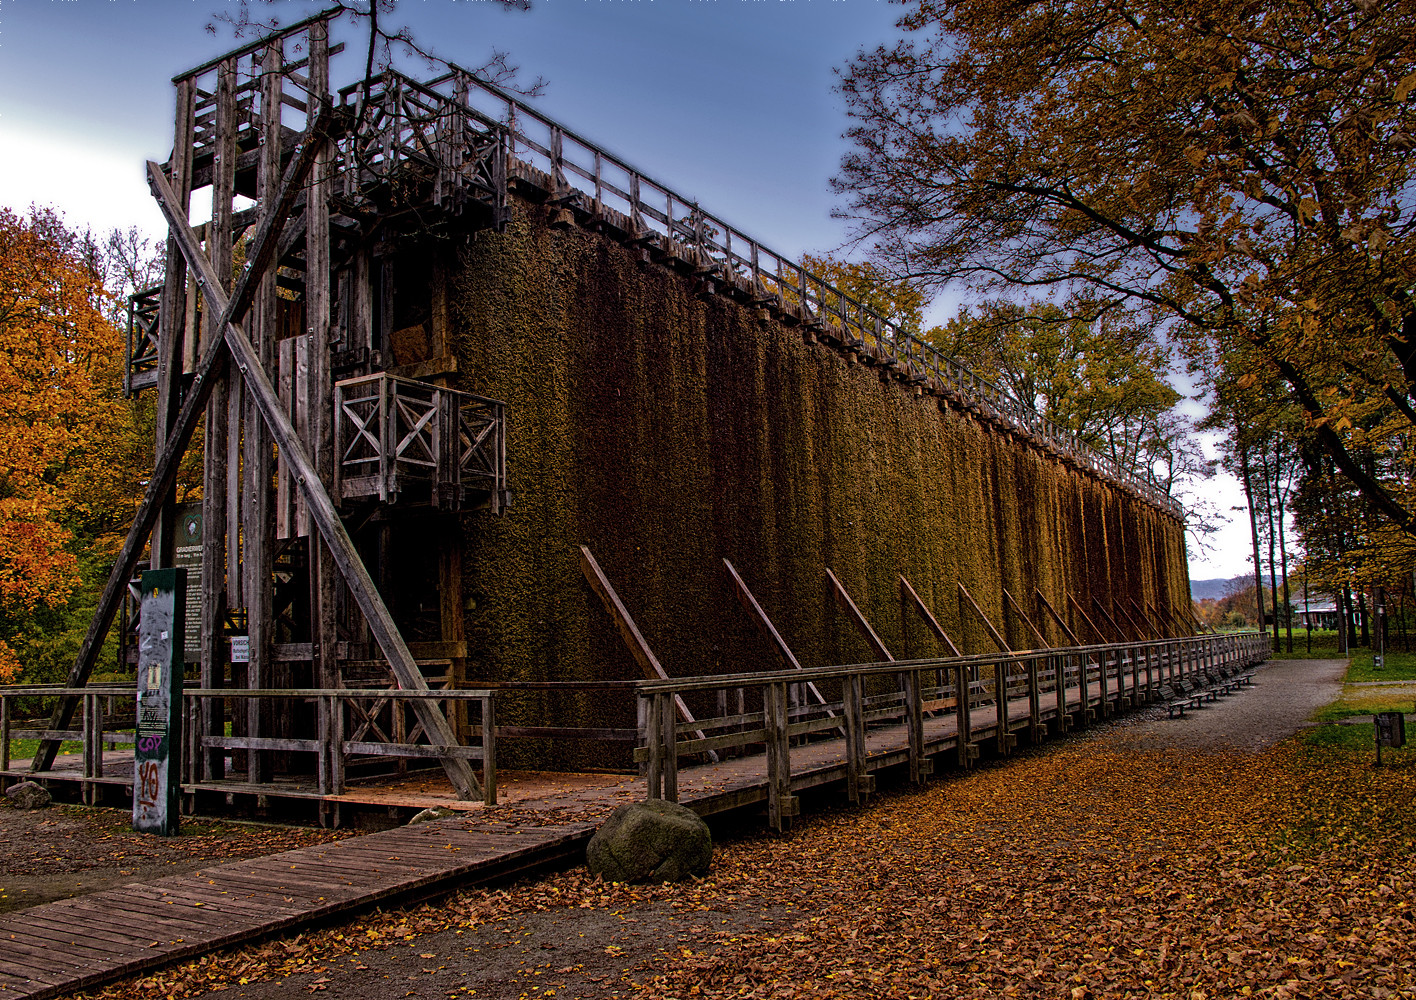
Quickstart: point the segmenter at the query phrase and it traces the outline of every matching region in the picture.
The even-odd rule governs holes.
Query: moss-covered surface
[[[903,630],[898,575],[905,574],[964,652],[989,650],[989,638],[957,599],[959,579],[1014,645],[1030,647],[1025,625],[1003,610],[1005,586],[1033,614],[1035,585],[1069,618],[1068,590],[1089,610],[1090,594],[1182,608],[1189,594],[1181,525],[1173,518],[975,418],[881,378],[879,373],[721,296],[698,294],[693,280],[595,233],[549,227],[543,209],[521,203],[505,233],[476,233],[454,268],[452,333],[462,388],[507,402],[509,476],[516,500],[505,517],[465,516],[469,680],[629,678],[639,671],[579,571],[577,545],[589,545],[667,670],[674,675],[767,669],[778,662],[734,597],[721,559],[730,558],[804,666],[874,659],[826,586],[824,569],[834,570],[892,652],[901,657],[938,655],[940,647],[914,620]],[[633,725],[633,709],[624,698],[555,697],[506,709],[530,722]],[[1056,625],[1038,616],[1034,622],[1055,642]]]

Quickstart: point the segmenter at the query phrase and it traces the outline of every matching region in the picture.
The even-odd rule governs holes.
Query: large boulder
[[[457,815],[455,810],[449,808],[436,806],[425,808],[409,819],[407,825],[415,825],[451,817]]]
[[[587,863],[591,873],[612,882],[676,882],[708,873],[712,854],[711,833],[706,823],[693,811],[681,805],[662,800],[650,800],[621,805],[606,820],[587,845]]]
[[[6,789],[5,794],[16,808],[27,810],[40,809],[50,806],[52,800],[49,792],[42,786],[32,781],[22,781]]]

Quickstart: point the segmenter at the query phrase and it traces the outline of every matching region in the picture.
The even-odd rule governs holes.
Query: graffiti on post
[[[180,761],[186,574],[184,567],[146,571],[141,576],[142,602],[139,635],[137,690],[137,725],[133,795],[133,826],[134,830],[172,836],[179,832],[180,775],[173,772]]]

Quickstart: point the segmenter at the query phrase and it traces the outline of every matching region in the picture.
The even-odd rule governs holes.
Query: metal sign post
[[[170,568],[145,571],[140,578],[142,587],[137,674],[137,727],[134,762],[133,805],[133,830],[168,836],[177,835],[180,825],[180,761],[186,601],[186,568]]]
[[[1406,744],[1404,717],[1402,712],[1382,712],[1373,715],[1377,759],[1376,763],[1380,767],[1382,747],[1400,748]]]

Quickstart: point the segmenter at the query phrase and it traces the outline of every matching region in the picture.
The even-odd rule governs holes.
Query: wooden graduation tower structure
[[[132,298],[126,386],[157,391],[157,463],[152,482],[68,683],[84,685],[149,538],[151,566],[172,566],[178,550],[177,511],[171,500],[178,464],[205,415],[200,557],[192,580],[188,632],[200,634],[186,660],[200,662],[201,687],[269,690],[397,687],[415,691],[455,684],[462,657],[459,531],[439,533],[437,639],[409,644],[374,581],[386,571],[401,517],[448,518],[469,510],[498,514],[507,503],[504,404],[449,388],[446,301],[418,302],[431,343],[427,361],[396,369],[389,350],[397,304],[391,255],[403,234],[431,230],[459,215],[475,226],[501,226],[506,218],[506,129],[466,105],[472,75],[455,70],[429,88],[391,71],[336,92],[331,89],[329,25],[339,12],[327,11],[176,77],[175,143],[168,164],[148,163],[149,184],[170,226],[165,283]],[[326,741],[331,719],[297,719],[279,702],[247,697],[229,721],[220,698],[205,699],[195,780],[220,778],[231,750],[253,784],[269,781],[273,754],[316,728]],[[364,723],[359,735],[424,746],[441,761],[460,798],[480,792],[456,728],[435,699],[412,700],[413,727],[378,721],[386,701],[350,705]],[[249,662],[232,662],[227,636],[248,636]],[[77,699],[66,697],[55,712],[55,729],[68,724]],[[58,746],[50,742],[35,763],[47,769]]]
[[[468,519],[497,517],[508,504],[506,406],[456,389],[446,256],[426,247],[479,230],[512,231],[512,191],[538,204],[553,230],[585,225],[644,259],[662,261],[703,296],[804,331],[796,346],[820,344],[868,367],[911,399],[934,397],[1063,467],[1180,523],[1174,501],[1025,405],[801,268],[517,100],[456,66],[424,83],[389,70],[337,90],[331,84],[330,10],[176,77],[175,141],[167,164],[148,163],[149,184],[170,225],[165,284],[132,297],[126,382],[130,391],[156,391],[157,461],[148,490],[50,724],[51,733],[66,730],[149,540],[151,566],[193,565],[188,618],[197,636],[186,657],[202,671],[185,739],[186,784],[218,789],[229,765],[244,791],[272,788],[273,771],[317,758],[319,795],[341,787],[344,754],[438,759],[463,799],[481,791],[470,761],[494,768],[492,698],[480,700],[481,746],[473,746],[462,577]],[[171,503],[180,460],[199,429],[205,438],[201,517]],[[586,575],[626,632],[645,672],[664,675],[585,549]],[[59,744],[51,739],[35,757],[34,770],[49,770]],[[232,636],[248,639],[249,656],[233,656]],[[393,571],[414,551],[423,569]]]

